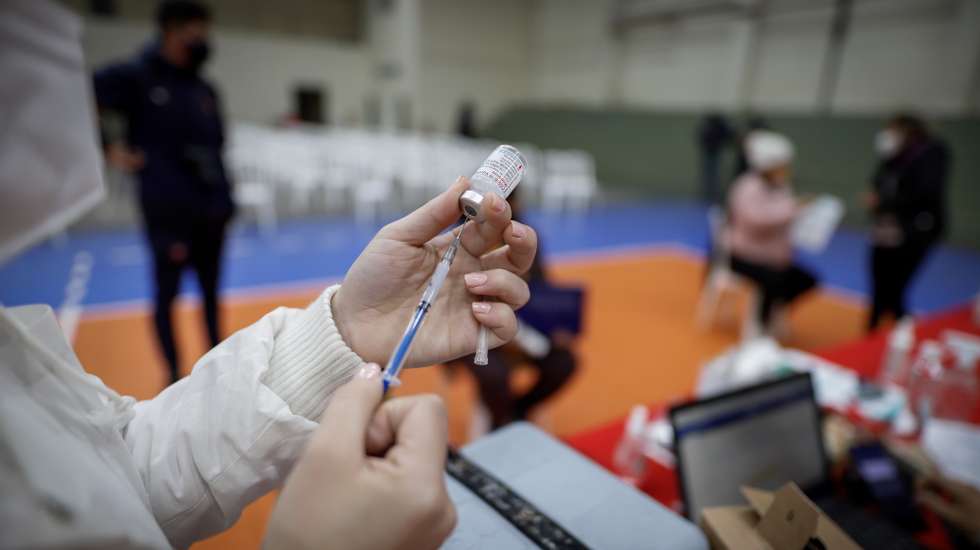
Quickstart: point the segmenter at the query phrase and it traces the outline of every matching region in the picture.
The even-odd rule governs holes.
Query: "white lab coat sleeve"
[[[146,488],[151,509],[172,544],[179,549],[232,525],[246,505],[281,484],[303,449],[332,392],[349,379],[363,362],[342,339],[332,319],[331,299],[338,286],[329,288],[305,310],[279,308],[227,339],[199,360],[192,373],[154,398],[135,405],[135,415],[125,430],[125,438]]]

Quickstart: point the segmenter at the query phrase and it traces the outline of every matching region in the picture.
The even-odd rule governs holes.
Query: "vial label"
[[[526,169],[526,161],[517,149],[508,145],[500,145],[488,157],[474,175],[474,179],[480,179],[493,183],[496,188],[495,192],[504,198],[508,197],[520,181]]]

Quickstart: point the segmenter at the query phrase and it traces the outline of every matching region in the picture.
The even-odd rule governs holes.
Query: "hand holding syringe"
[[[457,252],[465,224],[456,229],[456,235],[451,244],[445,251],[425,289],[418,305],[401,339],[395,349],[384,371],[382,378],[385,392],[391,387],[397,387],[399,382],[397,377],[405,364],[415,338],[445,281]]]
[[[384,376],[385,389],[398,384],[397,377],[408,358],[414,341],[439,292],[449,273],[464,231],[470,225],[477,225],[471,231],[475,233],[472,239],[486,242],[480,225],[489,217],[489,211],[484,211],[491,203],[502,211],[506,209],[506,204],[501,202],[513,191],[526,170],[526,160],[515,148],[505,145],[499,147],[487,158],[471,180],[471,187],[459,197],[460,207],[465,217],[470,221],[459,228],[452,242],[442,255],[402,336],[389,359]],[[474,362],[481,365],[486,364],[489,341],[486,325],[481,323],[478,330],[476,351]],[[511,238],[518,238],[517,229],[512,229]],[[479,307],[488,312],[490,305]],[[478,310],[478,304],[474,304],[474,311]]]

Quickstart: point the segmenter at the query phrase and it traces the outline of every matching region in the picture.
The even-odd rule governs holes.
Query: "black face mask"
[[[199,71],[209,57],[211,52],[210,44],[205,39],[192,41],[185,45],[187,53],[188,64],[188,68],[195,72]]]

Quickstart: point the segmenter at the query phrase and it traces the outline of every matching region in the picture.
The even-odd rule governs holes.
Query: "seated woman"
[[[775,307],[789,303],[815,286],[817,281],[813,275],[794,263],[790,231],[800,207],[791,187],[791,165],[794,153],[792,144],[785,136],[769,131],[759,130],[748,134],[745,147],[750,170],[736,180],[730,191],[728,201],[728,223],[723,243],[730,255],[732,270],[748,278],[758,285],[761,296],[757,319],[762,330],[769,331]]]

